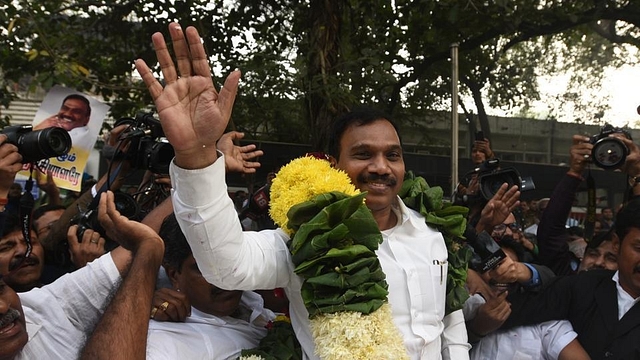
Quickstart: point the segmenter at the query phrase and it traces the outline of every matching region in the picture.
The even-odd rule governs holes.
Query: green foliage
[[[430,187],[424,178],[416,176],[410,171],[405,174],[404,182],[399,194],[406,206],[418,212],[425,217],[425,222],[430,226],[437,228],[443,235],[448,252],[448,264],[445,311],[446,315],[461,308],[469,295],[465,286],[467,274],[468,263],[471,257],[471,250],[460,242],[464,239],[464,233],[467,223],[466,219],[468,208],[460,206],[454,206],[449,202],[443,200],[443,193],[441,187]]]
[[[365,192],[351,197],[339,192],[330,192],[318,196],[311,200],[293,206],[287,214],[289,226],[296,231],[289,245],[295,267],[294,272],[304,279],[301,290],[302,297],[310,317],[324,313],[332,313],[340,311],[355,311],[368,314],[376,310],[386,301],[388,293],[385,277],[375,251],[382,240],[382,236],[370,211],[364,203]]]
[[[377,104],[401,120],[409,121],[428,110],[447,110],[450,103],[450,45],[459,43],[461,96],[474,96],[478,113],[482,114],[485,102],[492,106],[526,113],[531,102],[540,97],[536,79],[540,76],[562,73],[573,73],[568,93],[559,95],[560,108],[550,110],[550,116],[556,116],[570,107],[579,121],[592,121],[606,109],[606,104],[595,102],[584,91],[597,92],[605,67],[633,63],[620,44],[639,45],[640,5],[635,1],[582,0],[570,1],[494,1],[456,0],[437,1],[339,0],[334,1],[306,0],[213,2],[201,0],[181,1],[155,0],[142,2],[121,0],[109,2],[54,0],[44,2],[2,0],[0,6],[0,66],[2,70],[0,104],[7,104],[16,83],[22,92],[59,84],[96,94],[112,105],[111,118],[131,116],[140,109],[151,106],[151,99],[134,72],[132,63],[137,57],[156,65],[149,35],[158,31],[165,33],[167,20],[179,20],[183,26],[193,25],[203,34],[205,47],[214,65],[213,75],[218,86],[232,69],[240,68],[244,74],[231,125],[255,138],[322,145],[322,131],[329,120],[355,103]]]

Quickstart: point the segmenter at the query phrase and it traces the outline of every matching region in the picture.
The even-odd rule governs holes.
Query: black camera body
[[[76,234],[80,243],[87,228],[93,230],[99,233],[106,238],[106,233],[104,229],[101,225],[98,219],[98,211],[97,207],[98,203],[96,200],[90,204],[86,210],[80,212],[70,220],[70,225],[78,225]],[[114,200],[116,209],[120,212],[120,214],[130,219],[135,219],[139,213],[139,206],[133,197],[125,193],[118,191],[114,191]]]
[[[13,144],[18,147],[18,151],[23,157],[22,163],[32,163],[43,159],[60,156],[68,153],[72,145],[71,137],[65,129],[57,127],[52,127],[34,131],[31,125],[19,125],[15,126],[8,126],[2,129],[1,133],[7,135],[7,142]]]
[[[612,134],[623,134],[627,139],[632,140],[630,133],[622,128],[614,127],[610,124],[606,124],[602,128],[599,134],[591,136],[590,141],[593,145],[591,157],[594,164],[599,167],[606,170],[614,170],[619,168],[624,164],[629,153],[628,147],[618,138],[608,136]]]
[[[169,165],[175,154],[174,150],[172,146],[165,137],[159,120],[153,117],[152,113],[141,113],[137,114],[135,119],[127,118],[121,119],[116,122],[115,127],[124,124],[130,124],[129,130],[122,134],[121,139],[131,139],[131,144],[128,151],[128,159],[131,163],[132,167],[140,169],[147,169],[156,174],[167,175],[169,172]]]
[[[478,174],[478,180],[480,192],[485,200],[490,200],[504,183],[507,183],[509,188],[516,184],[520,189],[520,191],[535,190],[535,185],[530,177],[522,178],[519,173],[515,168],[508,168],[500,169],[500,163],[499,159],[491,159],[483,162],[474,172]]]

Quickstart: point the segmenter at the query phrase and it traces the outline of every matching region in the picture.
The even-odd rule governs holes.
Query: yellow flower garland
[[[287,214],[290,208],[297,204],[307,201],[319,195],[333,191],[338,191],[351,196],[356,195],[361,192],[352,185],[348,176],[345,172],[332,168],[328,161],[306,156],[292,161],[280,169],[270,188],[270,216],[278,226],[292,236],[293,230],[287,227]]]

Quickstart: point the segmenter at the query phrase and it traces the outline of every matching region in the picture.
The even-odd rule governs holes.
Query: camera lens
[[[620,167],[624,162],[628,153],[628,149],[624,143],[615,137],[608,137],[599,140],[594,146],[592,150],[592,159],[596,165],[604,169],[615,169]]]
[[[67,131],[61,128],[52,127],[41,130],[27,132],[21,135],[18,141],[19,150],[25,160],[32,161],[59,156],[67,153],[71,147],[71,139]]]

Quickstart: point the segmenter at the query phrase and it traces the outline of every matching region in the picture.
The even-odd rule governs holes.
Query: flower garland
[[[331,167],[327,161],[309,157],[302,157],[292,161],[281,169],[274,180],[271,189],[270,215],[277,224],[292,237],[289,246],[296,273],[304,279],[301,291],[303,300],[308,311],[317,355],[323,359],[402,359],[407,357],[402,337],[393,322],[387,299],[387,283],[375,252],[383,238],[371,213],[364,203],[364,193],[360,193],[351,183],[347,174]]]

